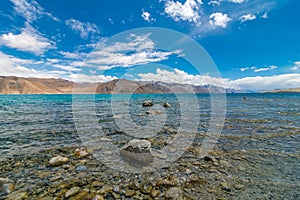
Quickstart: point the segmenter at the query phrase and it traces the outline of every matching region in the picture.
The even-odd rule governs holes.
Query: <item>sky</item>
[[[172,83],[186,83],[196,85],[206,85],[210,84],[230,88],[256,91],[300,87],[300,18],[298,14],[300,7],[300,1],[296,0],[146,0],[113,0],[109,1],[89,0],[1,0],[0,5],[0,76],[9,76],[51,78],[60,78],[80,82],[104,82],[119,78],[144,81],[162,81]],[[193,58],[195,63],[188,59],[190,53]],[[176,34],[181,36],[174,40]]]

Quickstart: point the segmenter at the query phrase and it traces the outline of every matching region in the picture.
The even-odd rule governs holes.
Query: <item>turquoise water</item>
[[[226,105],[226,118],[222,134],[214,150],[217,157],[230,163],[232,167],[227,169],[226,173],[243,182],[246,187],[243,191],[236,191],[236,197],[242,194],[245,199],[265,195],[266,198],[275,199],[285,198],[290,199],[300,199],[300,94],[228,94]],[[38,169],[38,166],[27,166],[9,168],[9,160],[27,158],[28,155],[49,158],[48,151],[83,146],[77,133],[73,118],[72,101],[72,95],[0,95],[0,167],[0,177],[8,177],[14,180],[18,179],[14,173],[15,170],[22,171]],[[141,107],[141,103],[145,100],[150,99],[157,105],[167,101],[173,106],[166,111],[167,117],[164,126],[170,127],[176,130],[179,127],[182,107],[174,95],[152,95],[134,95],[129,102],[124,102],[124,106],[129,106],[131,117],[134,122],[141,125],[146,125],[149,119],[145,116],[138,116],[147,109]],[[122,146],[124,142],[133,138],[125,134],[115,134],[122,131],[115,123],[114,114],[111,109],[111,95],[95,95],[95,106],[97,121],[103,129],[105,134],[113,140],[117,145]],[[203,134],[207,131],[211,114],[210,96],[206,94],[199,94],[198,98],[200,107],[198,132]],[[203,138],[200,133],[195,139],[195,144],[202,142]],[[122,95],[113,95],[116,99],[122,102]],[[196,102],[189,102],[189,107],[193,107]],[[81,99],[89,98],[88,95],[81,95]],[[182,162],[190,163],[187,156]],[[160,137],[171,137],[167,133]],[[154,144],[153,149],[160,146]],[[191,195],[197,197],[197,192]],[[24,178],[25,185],[28,184]]]

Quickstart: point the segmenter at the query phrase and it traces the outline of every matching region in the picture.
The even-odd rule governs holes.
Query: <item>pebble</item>
[[[234,187],[235,189],[240,190],[244,188],[245,188],[245,186],[241,184],[235,184]]]
[[[150,114],[153,115],[158,114],[162,114],[162,111],[158,110],[149,110],[145,112],[147,113],[145,114],[149,114],[148,115]]]
[[[103,185],[101,189],[97,191],[98,193],[102,195],[103,194],[104,194],[108,193],[112,191],[113,187],[109,185]]]
[[[83,147],[79,148],[77,148],[74,153],[75,156],[79,158],[83,158],[87,157],[90,153]]]
[[[26,192],[22,192],[16,191],[14,192],[9,195],[8,196],[6,200],[23,200],[28,199],[28,196]]]
[[[80,172],[87,171],[87,167],[85,166],[77,166],[75,170],[75,171]]]
[[[173,187],[169,189],[165,192],[165,198],[167,199],[178,200],[182,199],[182,190],[180,188],[176,187]]]
[[[131,196],[135,195],[135,190],[127,189],[125,191],[125,197],[133,197]]]
[[[78,192],[79,194],[80,188],[78,187],[74,187],[72,188],[68,191],[65,193],[65,197],[68,198],[77,194]]]
[[[95,200],[104,200],[104,197],[101,195],[97,195],[92,199]]]
[[[6,183],[2,185],[1,190],[2,191],[6,194],[9,194],[13,192],[14,188],[15,187],[13,183]]]
[[[67,162],[68,162],[69,159],[65,157],[59,156],[55,156],[57,157],[53,157],[49,162],[49,165],[54,167],[57,166],[61,165]]]

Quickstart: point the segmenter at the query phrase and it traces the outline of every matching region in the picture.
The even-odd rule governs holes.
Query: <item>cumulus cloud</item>
[[[167,0],[165,6],[165,13],[172,17],[175,21],[187,21],[196,23],[200,23],[199,19],[200,19],[199,13],[200,11],[200,6],[204,3],[200,0],[194,1],[196,0],[186,0],[185,3],[182,4],[181,2],[177,1]]]
[[[20,34],[16,34],[12,33],[2,34],[0,37],[0,45],[4,45],[8,47],[16,49],[22,51],[30,52],[35,54],[38,55],[42,54],[46,51],[54,47],[53,43],[49,40],[43,36],[37,31],[27,24],[25,28],[22,29]]]
[[[155,49],[155,43],[149,38],[150,34],[142,35],[136,35],[132,34],[126,41],[122,42],[117,42],[108,45],[103,43],[95,50],[89,54],[86,61],[88,65],[96,66],[100,70],[104,70],[109,69],[115,67],[127,67],[149,63],[154,62],[158,62],[162,60],[167,60],[171,54],[178,54],[182,51],[178,50],[173,52],[167,52]]]
[[[231,84],[243,89],[256,91],[267,90],[272,90],[276,88],[282,88],[282,89],[298,87],[300,86],[300,74],[284,74],[280,75],[268,76],[263,77],[261,76],[251,77],[247,77],[231,81]]]
[[[60,77],[66,73],[62,71],[56,71],[36,70],[34,69],[26,66],[32,65],[36,63],[34,61],[26,59],[22,59],[9,55],[5,54],[2,52],[0,52],[0,75],[3,76],[12,76],[27,77],[48,78],[55,78]]]
[[[91,34],[91,36],[96,35],[100,33],[99,29],[96,24],[95,24],[88,22],[85,23],[75,19],[71,18],[71,19],[65,21],[66,25],[70,27],[71,29],[80,34],[80,35],[83,39],[87,39]]]
[[[229,21],[230,23],[231,19],[227,14],[223,14],[223,13],[218,12],[216,13],[211,14],[209,18],[210,18],[210,19],[209,23],[214,26],[218,26],[224,28],[226,28]]]
[[[253,14],[245,14],[247,15],[242,15],[239,19],[242,23],[247,21],[251,21],[256,19],[256,16]]]
[[[44,11],[44,9],[34,0],[11,0],[11,1],[14,5],[14,9],[17,13],[25,18],[27,22],[31,23],[32,22],[44,16],[50,17],[52,19],[56,21],[60,21],[50,13]]]
[[[187,84],[199,86],[208,85],[213,85],[221,87],[230,88],[234,87],[230,83],[228,79],[217,78],[206,75],[192,75],[178,69],[174,69],[174,71],[162,70],[158,68],[155,73],[149,73],[143,74],[141,73],[137,75],[141,78],[138,80],[145,81],[159,81],[169,83]]]
[[[188,84],[195,85],[212,85],[229,88],[248,90],[257,91],[268,90],[272,90],[276,88],[291,88],[300,86],[300,74],[286,74],[270,76],[265,76],[247,77],[239,79],[233,80],[221,78],[212,77],[207,75],[195,75],[189,74],[181,70],[176,69],[172,70],[174,71],[162,70],[158,68],[155,73],[137,74],[140,78],[136,80],[149,81],[160,81],[170,83]]]
[[[156,20],[150,16],[152,15],[150,13],[143,10],[141,15],[144,20],[149,22],[154,21]]]

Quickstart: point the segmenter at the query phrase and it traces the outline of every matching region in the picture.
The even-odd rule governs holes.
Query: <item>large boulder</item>
[[[154,104],[149,100],[147,100],[143,102],[142,106],[145,107],[152,107]]]
[[[133,139],[135,140],[132,140],[127,144],[122,147],[120,151],[121,156],[128,162],[133,165],[136,166],[144,166],[150,164],[152,161],[153,163],[153,156],[151,153],[151,144],[149,141],[145,140]]]

